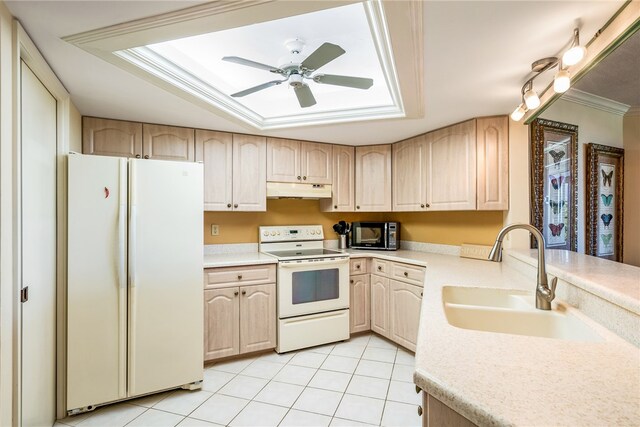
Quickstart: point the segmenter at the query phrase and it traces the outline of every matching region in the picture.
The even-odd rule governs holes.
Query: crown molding
[[[563,94],[563,95],[560,99],[603,111],[618,115],[625,115],[630,108],[630,106],[616,101],[576,89],[572,88]]]

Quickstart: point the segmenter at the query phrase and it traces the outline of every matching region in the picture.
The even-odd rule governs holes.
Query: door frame
[[[2,408],[0,419],[1,425],[21,425],[21,316],[20,290],[22,282],[21,199],[21,60],[25,63],[55,99],[57,107],[56,188],[56,318],[56,418],[64,417],[66,365],[65,349],[66,269],[66,158],[69,149],[70,129],[70,95],[64,87],[19,22],[14,18],[9,19],[6,9],[0,11],[0,41],[3,47],[11,46],[10,55],[3,56],[3,60],[10,62],[10,67],[2,68],[0,108],[3,114],[0,124],[4,146],[0,155],[2,173],[1,177],[2,205],[1,227],[3,235],[1,253],[2,281],[0,285],[0,306],[2,313],[2,325],[0,329],[0,399],[6,404]],[[6,114],[10,107],[11,113],[7,118]],[[9,145],[4,139],[11,140]]]

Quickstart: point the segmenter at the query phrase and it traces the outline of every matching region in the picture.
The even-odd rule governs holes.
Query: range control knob
[[[275,236],[275,232],[273,231],[271,232],[270,233],[271,236]]]
[[[268,231],[264,231],[263,234],[264,236],[268,236],[269,234],[269,232]]]

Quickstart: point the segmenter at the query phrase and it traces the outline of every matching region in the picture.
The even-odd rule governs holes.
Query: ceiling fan
[[[269,71],[276,74],[280,74],[284,79],[271,81],[231,94],[232,97],[242,97],[261,90],[287,82],[293,87],[301,108],[313,106],[317,103],[309,86],[303,81],[307,79],[319,83],[361,89],[369,89],[373,84],[373,79],[349,76],[313,73],[323,66],[346,53],[340,46],[326,42],[303,60],[301,53],[305,43],[299,39],[286,41],[285,46],[291,53],[279,60],[280,65],[276,67],[234,56],[224,56],[222,60]]]

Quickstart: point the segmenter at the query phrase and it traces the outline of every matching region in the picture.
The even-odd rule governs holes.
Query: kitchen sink
[[[448,323],[456,327],[473,330],[489,332],[551,338],[564,340],[594,342],[604,340],[593,329],[563,305],[558,305],[552,310],[540,310],[535,308],[535,294],[531,292],[507,289],[480,288],[445,286],[443,290],[443,301],[445,313]]]

